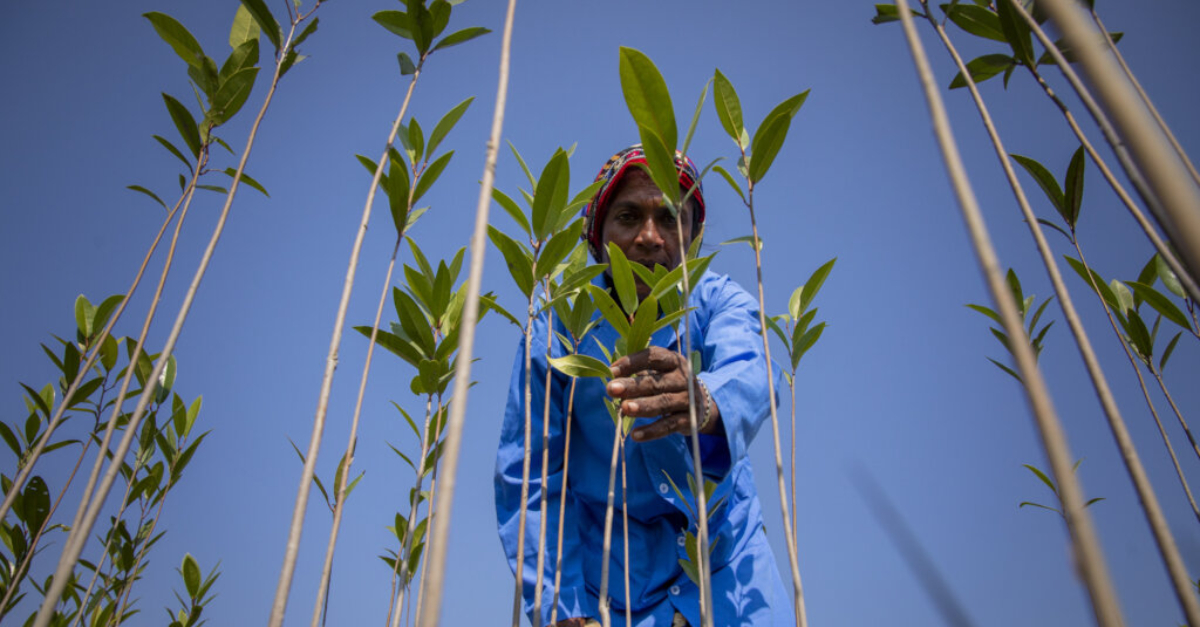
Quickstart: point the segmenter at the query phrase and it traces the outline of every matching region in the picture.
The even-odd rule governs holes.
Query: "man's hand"
[[[586,627],[597,624],[590,619],[582,617],[573,617],[557,622],[555,627]]]
[[[646,350],[619,359],[610,366],[614,377],[607,387],[608,394],[616,399],[622,399],[621,410],[625,416],[644,418],[663,417],[653,423],[633,429],[631,435],[635,441],[647,441],[661,438],[673,433],[691,433],[688,406],[688,381],[693,378],[689,362],[682,355],[661,347],[653,346]],[[700,433],[717,433],[719,426],[719,410],[709,399],[710,416]],[[706,395],[697,381],[695,387],[695,406],[697,421],[704,421]]]

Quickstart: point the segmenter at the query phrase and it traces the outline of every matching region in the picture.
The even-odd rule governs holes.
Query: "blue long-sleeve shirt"
[[[703,474],[719,485],[708,503],[726,499],[709,521],[715,625],[772,626],[794,624],[790,595],[782,583],[766,539],[747,449],[769,412],[766,370],[756,302],[730,278],[707,271],[691,290],[692,348],[702,354],[702,380],[720,411],[724,434],[701,435]],[[626,449],[631,599],[625,599],[620,477],[617,481],[608,588],[614,625],[624,625],[624,609],[629,603],[637,626],[669,626],[676,611],[692,625],[700,625],[698,590],[678,564],[686,559],[685,531],[696,532],[696,522],[687,510],[695,508],[686,477],[694,471],[689,438],[675,433],[659,440],[640,443],[629,440]],[[606,391],[600,379],[579,379],[576,383],[563,540],[563,555],[557,621],[576,616],[599,618],[598,602],[608,481],[615,426],[605,407]],[[497,457],[495,489],[499,533],[510,565],[515,573],[524,444],[524,338],[517,351]],[[524,610],[532,621],[541,494],[541,443],[545,397],[547,316],[544,312],[532,326],[532,453],[524,554]],[[570,377],[553,370],[551,380],[547,534],[541,623],[548,626],[554,598],[554,574]],[[618,335],[604,320],[581,341],[580,352],[605,361],[597,342],[611,349]],[[675,332],[665,327],[651,338],[654,345],[676,349]],[[551,357],[567,354],[557,338],[551,342]],[[683,504],[668,482],[668,474],[689,501]],[[780,370],[774,367],[776,391],[783,385]]]

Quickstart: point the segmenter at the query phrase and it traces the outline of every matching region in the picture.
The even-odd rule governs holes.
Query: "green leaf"
[[[752,248],[755,248],[754,238],[753,235],[747,235],[734,238],[720,243],[719,246],[722,246],[738,244],[745,244]],[[760,251],[764,245],[763,239],[759,238],[757,247]]]
[[[571,377],[587,377],[612,378],[611,368],[601,360],[583,354],[576,354],[557,358],[553,358],[549,360],[552,367]]]
[[[663,194],[664,201],[674,214],[675,207],[679,206],[680,192],[679,180],[674,158],[672,153],[655,131],[647,127],[639,126],[639,135],[642,145],[649,175]]]
[[[1068,263],[1083,280],[1085,284],[1097,291],[1107,305],[1111,308],[1120,312],[1120,307],[1115,295],[1100,275],[1096,272],[1086,267],[1080,261],[1069,256],[1063,255]]]
[[[158,135],[151,136],[172,154],[175,156],[191,171],[193,164],[184,156],[182,152],[166,139]],[[184,186],[181,183],[181,188]]]
[[[1014,378],[1023,385],[1023,381],[1019,374],[1007,366],[1001,363],[996,360],[989,357],[988,360],[1008,374]]]
[[[389,198],[389,207],[397,233],[403,233],[406,227],[408,211],[411,206],[410,193],[411,195],[408,169],[398,152],[393,149],[390,152],[389,174],[384,188]]]
[[[168,94],[163,92],[162,96],[172,119],[178,131],[190,149],[192,156],[198,158],[201,150],[201,143],[197,126],[194,118],[184,106]]]
[[[270,196],[266,189],[256,180],[244,172],[243,172],[240,178],[241,182],[249,186],[269,198]],[[227,167],[222,171],[232,179],[236,175],[236,170],[231,167]]]
[[[899,20],[898,7],[891,4],[875,4],[876,14],[871,20],[874,25],[897,21]],[[926,14],[910,9],[910,12],[916,17],[925,17]]]
[[[493,198],[529,237],[532,235],[531,227],[524,213],[517,204],[507,195],[497,188],[493,187],[492,194]]]
[[[469,27],[455,32],[440,40],[433,48],[430,52],[461,44],[491,32],[491,30],[483,27]]]
[[[799,314],[805,312],[822,286],[837,260],[835,257],[818,268],[809,278],[804,284],[801,299],[799,305]]]
[[[566,256],[579,242],[583,227],[583,219],[576,219],[568,229],[553,236],[540,252],[536,260],[536,274],[535,279],[540,280],[551,278],[557,270],[559,264]]]
[[[1005,71],[1015,63],[1012,57],[1002,54],[988,54],[976,58],[969,62],[966,66],[973,82],[977,84],[985,81]],[[965,76],[959,71],[949,85],[950,90],[968,86]]]
[[[627,337],[626,350],[628,354],[633,354],[644,350],[648,347],[654,324],[658,316],[658,307],[656,299],[652,296],[647,296],[639,305]]]
[[[185,27],[173,18],[162,13],[156,12],[149,12],[142,15],[148,19],[159,36],[172,47],[176,54],[190,66],[200,68],[205,55],[200,45]]]
[[[221,84],[238,71],[254,67],[259,63],[259,47],[258,38],[247,41],[233,50],[222,66],[218,75],[218,80]],[[245,9],[239,6],[239,10]]]
[[[1139,313],[1131,309],[1128,313],[1126,328],[1131,343],[1140,356],[1149,362],[1153,352],[1153,341],[1148,330],[1141,318]]]
[[[1170,321],[1190,331],[1191,327],[1187,316],[1167,298],[1149,285],[1136,282],[1126,282],[1135,294]]]
[[[1159,363],[1159,370],[1160,374],[1164,370],[1168,360],[1174,350],[1176,345],[1182,334],[1182,332],[1177,332],[1176,334],[1168,344],[1163,353]]]
[[[389,31],[405,39],[412,40],[414,27],[410,16],[404,12],[393,10],[377,11],[372,17],[372,19]]]
[[[670,155],[677,146],[677,127],[670,95],[663,77],[654,64],[643,52],[622,46],[619,50],[619,65],[622,90],[628,108],[636,124],[650,130],[659,138]]]
[[[1187,297],[1177,276],[1170,268],[1161,255],[1155,254],[1155,264],[1157,269],[1157,273],[1166,288],[1173,294],[1181,298]]]
[[[193,557],[189,554],[185,554],[181,567],[181,571],[189,597],[193,600],[197,598],[201,582],[201,575],[199,566]]]
[[[714,102],[718,118],[725,131],[739,147],[744,148],[740,140],[744,126],[740,101],[732,84],[717,68],[714,74]]]
[[[1058,232],[1069,240],[1073,238],[1062,228],[1056,224],[1046,219],[1038,218],[1037,221],[1038,223],[1048,227]]]
[[[540,242],[549,237],[552,227],[556,224],[559,212],[566,202],[570,182],[569,161],[565,151],[558,149],[544,167],[536,186],[532,208],[531,223],[535,239]]]
[[[709,88],[712,83],[712,78],[705,84],[688,128],[683,145],[680,150],[683,154],[687,155],[697,124],[702,112],[704,102],[705,102]]]
[[[965,31],[971,34],[996,41],[1007,43],[1007,39],[1002,28],[997,14],[986,8],[974,5],[958,5],[953,10],[948,12],[949,19]],[[945,12],[948,11],[949,4],[943,4],[939,7]]]
[[[217,125],[224,124],[242,108],[252,90],[259,68],[252,67],[237,71],[221,84],[213,100],[211,113]]]
[[[282,34],[278,24],[265,4],[264,0],[241,0],[242,5],[249,11],[254,20],[273,45],[277,52],[282,46]]]
[[[78,295],[74,304],[74,313],[78,331],[81,337],[85,339],[90,338],[92,334],[92,321],[95,311],[94,307],[83,294]]]
[[[713,170],[721,174],[732,189],[736,192],[745,205],[747,201],[745,196],[737,182],[730,173],[721,166],[718,165],[713,167]]]
[[[1065,196],[1056,179],[1045,167],[1035,160],[1021,155],[1011,154],[1009,155],[1030,174],[1048,197],[1055,209],[1069,225],[1073,224],[1066,206]]]
[[[526,162],[513,143],[510,140],[508,143],[512,152],[517,160],[521,168],[528,180],[532,189],[536,188],[537,182],[534,178]]]
[[[490,225],[488,231],[489,238],[500,251],[504,257],[510,273],[514,281],[528,300],[533,294],[534,281],[531,255],[524,250],[517,242]]]
[[[1129,288],[1119,281],[1114,278],[1109,285],[1110,289],[1116,298],[1122,313],[1133,310],[1135,307],[1133,296]]]
[[[1058,492],[1056,485],[1045,473],[1033,465],[1027,464],[1022,465],[1029,470],[1039,479],[1057,496]]]
[[[1081,205],[1083,194],[1085,163],[1083,146],[1080,146],[1074,153],[1069,165],[1065,181],[1064,204],[1066,211],[1064,218],[1070,227],[1074,229],[1080,215]]]
[[[427,148],[428,154],[433,154],[448,133],[459,120],[473,101],[473,97],[469,97],[454,107],[449,111],[438,121],[429,137]]]
[[[624,253],[616,244],[609,242],[608,248],[611,276],[621,307],[628,315],[632,315],[636,312],[638,305],[638,298],[636,285],[629,262]]]
[[[594,284],[590,284],[585,287],[589,292],[596,307],[615,330],[622,336],[627,336],[630,329],[628,318],[622,311],[607,290]]]
[[[805,91],[784,101],[775,107],[765,118],[756,131],[752,143],[752,150],[749,168],[749,179],[756,182],[761,181],[784,143],[792,119],[806,100],[810,90]]]
[[[793,344],[791,353],[793,364],[793,369],[797,368],[800,361],[804,355],[820,338],[827,323],[822,322],[814,326],[801,335],[793,336]]]
[[[415,341],[424,359],[432,356],[436,350],[436,341],[433,336],[429,323],[420,306],[410,295],[397,288],[393,288],[393,300],[402,329],[410,339]]]
[[[424,154],[424,147],[425,141],[423,131],[415,118],[411,118],[407,130],[407,139],[405,145],[409,152],[411,162],[415,165],[420,162]]]
[[[232,49],[236,50],[244,44],[252,40],[257,43],[261,30],[251,14],[244,5],[239,5],[237,10],[230,30],[229,39],[229,44]],[[255,49],[257,52],[257,44]]]
[[[1016,0],[997,0],[996,7],[999,23],[1007,41],[1010,45],[1016,59],[1030,67],[1034,67],[1036,63],[1031,38],[1031,29],[1025,20],[1017,12],[1010,3]]]
[[[449,151],[441,156],[425,168],[418,180],[411,202],[415,204],[419,198],[421,198],[435,182],[447,165],[454,154],[454,151]]]
[[[22,518],[26,523],[27,527],[34,533],[43,526],[50,511],[50,496],[48,488],[44,480],[39,476],[34,475],[27,483],[22,495]]]

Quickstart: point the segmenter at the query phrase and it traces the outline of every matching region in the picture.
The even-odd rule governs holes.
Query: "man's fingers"
[[[630,436],[637,442],[643,442],[658,439],[674,433],[689,433],[689,414],[685,412],[671,415],[647,425],[633,429]]]
[[[649,370],[664,372],[680,369],[681,357],[673,351],[657,346],[652,346],[648,349],[621,358],[614,362],[611,367],[614,377],[626,377],[634,373]]]
[[[636,397],[623,401],[620,408],[625,416],[644,418],[670,414],[687,410],[687,404],[688,396],[686,390],[680,392]]]
[[[630,377],[614,379],[609,383],[607,388],[610,395],[616,398],[633,398],[678,392],[686,390],[686,380],[682,373],[678,371],[664,373],[657,371],[650,371]]]

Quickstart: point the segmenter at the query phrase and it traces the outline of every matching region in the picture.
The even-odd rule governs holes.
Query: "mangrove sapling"
[[[1035,311],[1033,307],[1036,303],[1036,296],[1032,294],[1025,296],[1019,278],[1011,267],[1006,274],[1006,282],[1016,306],[1020,319],[1025,326],[1024,337],[1029,340],[1029,345],[1033,352],[1034,360],[1038,359],[1043,349],[1046,336],[1055,321],[1051,321],[1039,328],[1038,324],[1048,305],[1054,300],[1054,296],[1047,297]],[[1010,355],[1015,356],[1011,335],[1005,332],[1002,317],[992,309],[980,304],[966,304],[967,307],[986,316],[996,323],[998,327],[989,327],[990,331]],[[1023,384],[1024,382],[1020,374],[994,358],[987,357],[990,362]]]
[[[1058,488],[1052,479],[1049,478],[1042,470],[1031,464],[1023,464],[1023,466],[1036,476],[1041,482],[1049,488],[1059,502],[1059,507],[1048,506],[1040,503],[1029,501],[1024,501],[1020,502],[1018,507],[1021,508],[1028,506],[1042,509],[1054,512],[1065,520],[1065,516],[1063,512],[1061,499]],[[1089,507],[1101,501],[1105,500],[1105,497],[1094,497],[1085,502],[1084,507]],[[1076,473],[1083,460],[1082,457],[1073,464],[1072,471]]]
[[[430,599],[425,605],[429,608],[418,623],[419,627],[435,627],[439,621],[444,582],[444,569],[457,472],[474,349],[474,334],[479,314],[480,288],[482,277],[490,201],[494,180],[497,151],[501,135],[507,94],[512,28],[515,12],[516,0],[508,0],[499,58],[498,87],[477,204],[475,223],[470,246],[471,261],[467,282],[458,360],[456,365],[453,397],[457,400],[449,413],[445,452],[447,464],[441,497],[432,505],[437,514],[430,540],[432,547],[425,569],[432,569],[430,584],[422,593],[428,592]]]
[[[1181,160],[1191,174],[1193,179],[1200,185],[1200,174],[1151,100],[1129,67],[1120,51],[1116,46],[1115,38],[1109,34],[1095,9],[1094,4],[1090,7],[1091,15],[1098,29],[1105,36],[1107,45],[1114,55],[1126,77],[1130,82]]]
[[[185,554],[180,567],[177,570],[183,579],[186,598],[175,593],[181,607],[173,615],[169,608],[165,608],[171,621],[168,627],[198,627],[205,622],[199,619],[203,610],[215,597],[215,593],[210,596],[209,592],[213,585],[220,576],[219,563],[212,568],[207,575],[203,575],[198,563],[190,554]]]
[[[1065,229],[1046,219],[1039,219],[1039,222],[1060,232],[1071,242],[1079,256],[1078,260],[1066,257],[1069,264],[1083,279],[1097,296],[1137,378],[1144,398],[1166,447],[1194,513],[1200,521],[1200,513],[1154,404],[1150,396],[1140,369],[1135,361],[1128,338],[1133,337],[1130,326],[1140,323],[1130,321],[1116,295],[1119,284],[1110,286],[1088,265],[1076,229],[1081,203],[1085,165],[1082,146],[1072,158],[1061,188],[1054,176],[1041,164],[1035,160],[1019,155],[1010,155],[1037,181],[1066,225]],[[1156,270],[1167,272],[1163,276],[1174,278],[1157,253],[1139,276],[1139,282],[1154,284]],[[1164,366],[1177,339],[1170,344],[1159,367]],[[1177,282],[1166,279],[1164,283],[1183,293]],[[1124,336],[1118,328],[1114,312],[1125,331]],[[1190,434],[1185,424],[1185,433]]]
[[[390,173],[380,181],[389,199],[389,206],[397,236],[389,262],[371,331],[353,415],[347,448],[342,463],[348,467],[338,472],[342,480],[336,487],[336,503],[322,574],[311,625],[317,627],[323,613],[336,542],[342,516],[342,492],[356,446],[358,426],[375,344],[375,338],[389,290],[399,248],[408,229],[419,215],[413,207],[430,188],[447,166],[454,153],[450,151],[430,162],[441,142],[461,117],[474,98],[468,98],[442,117],[428,138],[428,146],[423,132],[416,119],[412,118],[401,139],[408,157],[408,166],[399,151],[390,150]],[[369,160],[364,162],[373,173],[377,168],[370,168]]]
[[[468,41],[490,31],[476,27],[457,31],[434,43],[433,39],[443,31],[450,17],[451,5],[444,0],[435,0],[428,9],[423,0],[414,0],[406,4],[407,11],[380,11],[373,16],[376,22],[391,32],[415,44],[418,57],[416,64],[407,53],[401,52],[397,56],[402,75],[412,75],[399,111],[386,140],[383,152],[375,169],[354,241],[338,307],[320,390],[305,464],[299,486],[288,535],[287,546],[269,622],[272,627],[281,627],[298,553],[309,489],[310,479],[313,475],[322,437],[339,347],[362,244],[367,229],[376,191],[380,184],[394,140],[402,125],[415,86],[425,62],[436,50]],[[258,6],[269,20],[269,13],[261,0],[242,0]],[[318,0],[310,13],[320,6],[322,0]],[[293,31],[297,20],[298,14],[293,16]]]
[[[1031,208],[981,96],[967,66],[947,36],[943,27],[932,16],[927,0],[920,0],[926,16],[954,61],[971,94],[1022,214],[1049,275],[1064,316],[1075,340],[1112,434],[1118,446],[1122,460],[1139,496],[1143,511],[1152,529],[1159,552],[1175,585],[1176,593],[1187,614],[1200,622],[1200,604],[1186,588],[1186,574],[1174,540],[1157,501],[1157,497],[1140,461],[1124,420],[1062,278],[1058,265],[1038,221]],[[1014,57],[1036,74],[1036,63],[1034,59],[1028,29],[1022,30],[1025,24],[1012,15],[1013,5],[1002,0],[997,5],[998,19],[1005,37],[1014,52]],[[1072,222],[1077,219],[1082,196],[1082,171],[1068,185],[1071,195],[1059,202],[1059,211]],[[1062,474],[1056,469],[1055,476],[1064,481]]]
[[[826,326],[825,322],[812,324],[818,309],[808,309],[836,261],[835,257],[815,270],[806,282],[794,290],[789,300],[787,313],[767,319],[767,324],[779,337],[788,356],[791,370],[784,375],[789,387],[791,404],[790,467],[791,474],[790,481],[791,489],[790,498],[791,520],[796,522],[796,373],[801,360],[820,338]],[[798,524],[793,524],[793,539],[798,543]]]
[[[798,627],[805,627],[807,623],[794,528],[795,522],[789,512],[783,469],[777,409],[764,296],[761,240],[758,233],[754,202],[755,187],[762,180],[786,139],[791,122],[808,97],[809,89],[785,100],[768,113],[755,132],[752,142],[743,124],[741,105],[733,86],[720,71],[716,70],[714,76],[714,101],[717,114],[723,128],[737,146],[739,152],[738,169],[746,180],[747,187],[744,195],[731,175],[719,165],[715,168],[738,194],[748,209],[752,230],[752,242],[755,258],[760,331],[766,361],[770,411],[774,440],[775,461],[780,503],[793,583],[793,601]]]
[[[697,536],[688,529],[685,534],[685,549],[688,559],[678,559],[679,564],[690,580],[699,585],[700,576],[699,571],[699,542]],[[687,475],[687,481],[689,492],[693,497],[690,501],[673,479],[664,469],[663,473],[693,521],[698,517],[697,510],[691,503],[696,501],[699,494],[693,475]],[[705,499],[711,500],[718,484],[706,478],[703,493]],[[719,510],[727,498],[723,496],[715,501],[707,514],[710,521]],[[713,540],[703,554],[710,556],[715,548],[719,538]]]
[[[1045,383],[1038,369],[1033,351],[1026,341],[1013,341],[1014,355],[1044,448],[1055,476],[1059,478],[1075,558],[1099,623],[1103,627],[1117,627],[1123,623],[1113,587],[1088,514],[1082,507],[1083,500],[1078,482],[1070,471],[1071,457],[1061,424],[1052,406]],[[1013,297],[1004,286],[997,257],[976,199],[967,177],[927,56],[920,41],[907,0],[897,0],[897,10],[930,111],[931,121],[976,254],[993,300],[998,307],[1005,332],[1012,338],[1023,338],[1025,334]]]

